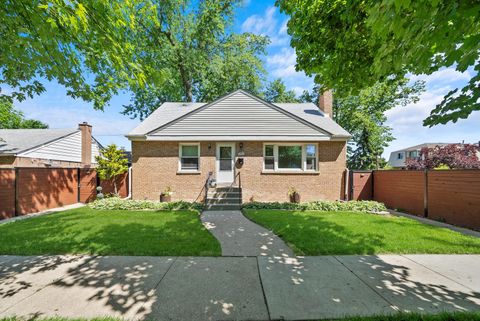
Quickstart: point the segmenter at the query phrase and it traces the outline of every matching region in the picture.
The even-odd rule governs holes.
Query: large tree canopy
[[[15,129],[38,128],[48,128],[48,125],[38,120],[32,119],[26,119],[23,113],[19,110],[15,109],[13,104],[10,100],[0,97],[0,129]]]
[[[419,74],[430,74],[444,67],[454,66],[459,71],[473,70],[474,75],[463,89],[449,92],[423,123],[430,126],[469,117],[472,111],[480,109],[480,2],[472,0],[442,1],[422,0],[414,1],[392,0],[372,0],[354,1],[332,0],[276,0],[279,7],[291,17],[288,23],[288,32],[292,37],[291,43],[297,54],[297,68],[303,70],[309,75],[315,75],[316,82],[336,90],[337,95],[344,97],[389,79],[403,79],[408,73]]]
[[[256,93],[260,93],[264,73],[263,64],[259,56],[265,53],[265,46],[269,43],[267,38],[248,33],[238,34],[230,32],[235,8],[239,0],[206,0],[202,1],[186,0],[171,0],[166,3],[162,1],[151,14],[149,19],[139,22],[142,28],[139,51],[145,56],[141,59],[153,69],[159,71],[162,81],[150,80],[147,87],[132,87],[134,94],[130,105],[125,106],[124,114],[142,118],[147,116],[164,101],[210,101],[230,91],[240,88]]]
[[[394,138],[392,134],[392,129],[385,124],[387,119],[385,112],[397,106],[404,106],[409,103],[414,102],[418,100],[418,94],[423,90],[424,86],[423,82],[417,82],[409,87],[407,78],[392,82],[377,83],[370,87],[362,90],[356,95],[352,95],[346,98],[340,98],[334,95],[333,117],[335,121],[351,134],[352,138],[347,148],[348,166],[351,169],[372,169],[383,167],[381,163],[381,156],[384,150]],[[300,98],[304,102],[310,102],[318,104],[318,92],[320,88],[317,85],[312,93],[304,92]]]
[[[0,6],[0,86],[9,86],[9,91],[0,90],[0,96],[20,101],[45,91],[44,81],[56,80],[67,88],[69,96],[92,102],[95,108],[101,109],[119,89],[126,88],[130,85],[142,85],[145,81],[148,66],[142,69],[137,61],[139,54],[135,45],[138,22],[152,10],[152,4],[148,3],[140,4],[136,1],[112,0],[33,0],[4,0]]]
[[[264,76],[263,64],[259,56],[264,53],[268,38],[247,33],[237,34],[232,32],[232,22],[235,9],[240,0],[66,0],[5,0],[0,7],[0,96],[19,101],[45,91],[45,82],[54,80],[67,88],[68,95],[91,102],[96,109],[103,109],[113,96],[123,89],[133,92],[132,104],[125,106],[125,114],[144,118],[164,100],[207,101],[239,87],[259,94]]]

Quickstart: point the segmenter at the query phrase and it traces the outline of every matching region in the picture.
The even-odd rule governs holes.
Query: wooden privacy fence
[[[96,186],[102,186],[104,194],[114,193],[113,182],[100,180],[97,175],[95,169],[73,168],[15,168],[13,169],[0,169],[0,219],[29,214],[57,207],[73,204],[79,202],[86,203],[95,199],[96,191]],[[128,194],[128,175],[127,173],[118,178],[117,183],[118,191],[121,197],[126,197]]]
[[[377,170],[373,171],[350,171],[349,199],[360,200],[375,200],[383,203],[389,208],[396,209],[416,215],[422,216],[460,226],[480,230],[480,170],[435,170],[427,171],[393,170]]]

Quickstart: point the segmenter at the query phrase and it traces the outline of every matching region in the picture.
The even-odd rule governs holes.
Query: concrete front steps
[[[205,207],[204,210],[212,210],[216,211],[225,210],[240,210],[242,202],[242,193],[240,187],[232,186],[222,187],[210,188],[208,191]]]

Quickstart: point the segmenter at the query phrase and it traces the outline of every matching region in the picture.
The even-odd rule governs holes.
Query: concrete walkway
[[[277,236],[270,231],[260,226],[246,218],[239,210],[231,210],[227,211],[204,211],[200,217],[205,227],[219,240],[222,250],[222,256],[267,256],[280,258],[293,257],[293,253],[289,247]]]
[[[0,256],[0,318],[15,315],[27,318],[57,316],[87,318],[109,316],[127,319],[160,320],[304,320],[327,318],[340,318],[347,315],[368,315],[406,311],[433,313],[444,311],[467,311],[480,310],[480,255],[382,255],[378,256],[330,256],[287,258],[279,260],[264,256],[248,257],[105,257],[83,256],[48,256],[34,257]]]
[[[27,214],[6,219],[0,220],[0,224],[4,224],[13,222],[21,220],[28,219],[35,217],[51,214],[60,212],[72,209],[74,209],[86,206],[86,204],[82,203],[76,203],[74,204],[67,205],[60,207],[54,208],[35,213]]]

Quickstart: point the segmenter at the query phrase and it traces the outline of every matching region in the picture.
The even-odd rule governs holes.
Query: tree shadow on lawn
[[[53,215],[49,217],[41,217],[12,223],[0,238],[0,254],[21,255],[66,254],[124,255],[219,255],[220,247],[217,241],[201,224],[200,219],[195,216],[187,214],[176,214],[161,222],[149,222],[153,216],[139,217],[134,223],[132,220],[122,223],[122,214],[112,213],[112,221],[110,222],[108,217],[103,217],[104,221],[97,225],[95,219],[86,222],[79,213],[70,213],[62,216]],[[162,213],[150,213],[154,215],[173,215]],[[145,219],[144,224],[141,219]]]
[[[347,254],[375,254],[378,248],[384,245],[384,238],[378,234],[370,233],[356,233],[345,227],[331,222],[320,216],[310,217],[302,215],[296,215],[293,220],[283,228],[274,228],[274,232],[285,240],[295,251],[299,255],[324,255]]]

